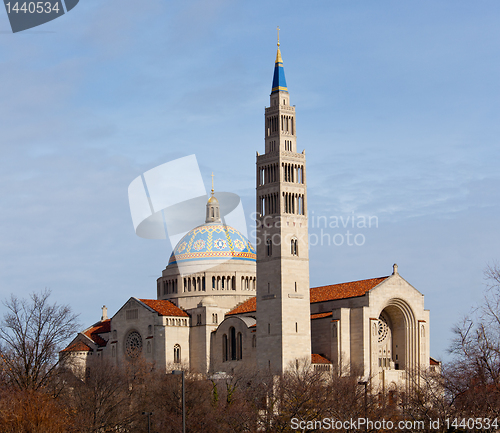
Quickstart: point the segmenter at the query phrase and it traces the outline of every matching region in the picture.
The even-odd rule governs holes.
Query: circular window
[[[125,344],[125,348],[127,355],[133,358],[138,357],[142,350],[142,337],[137,331],[133,331],[127,336]]]
[[[384,341],[387,337],[389,329],[388,322],[387,324],[387,320],[382,314],[379,318],[378,333],[378,342],[380,343]]]

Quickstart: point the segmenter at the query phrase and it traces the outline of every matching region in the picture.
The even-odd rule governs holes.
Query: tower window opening
[[[296,321],[295,326],[296,333],[298,333],[298,324]]]
[[[267,255],[270,256],[272,255],[272,244],[271,239],[267,239],[266,243],[267,249]]]

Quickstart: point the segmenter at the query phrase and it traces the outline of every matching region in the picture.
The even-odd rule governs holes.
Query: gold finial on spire
[[[276,61],[274,62],[278,63],[282,63],[281,52],[280,53],[279,31],[279,25],[277,28],[277,40],[278,38],[277,44],[278,48],[277,50]]]
[[[212,186],[211,193],[213,197],[214,194],[214,176],[213,171],[211,176],[212,178]]]

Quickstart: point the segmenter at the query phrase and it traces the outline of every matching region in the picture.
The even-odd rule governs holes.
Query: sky
[[[82,0],[71,12],[42,26],[12,34],[6,14],[0,14],[0,298],[24,297],[49,287],[53,302],[70,305],[84,328],[100,319],[103,304],[112,316],[130,297],[155,298],[157,279],[167,264],[172,248],[168,241],[142,239],[134,233],[127,195],[131,181],[153,167],[195,153],[207,191],[214,171],[216,190],[240,195],[251,233],[255,206],[255,154],[264,152],[264,109],[269,103],[276,48],[276,26],[280,26],[281,49],[291,103],[296,106],[297,148],[306,150],[310,232],[315,242],[310,243],[310,279],[311,287],[389,275],[395,262],[404,278],[425,295],[425,307],[431,311],[431,356],[447,360],[453,325],[484,299],[484,268],[500,259],[498,220],[499,210],[500,102],[500,3],[496,0],[471,1],[453,0],[408,2],[384,0],[251,1]],[[356,227],[362,217],[372,217],[372,227]],[[360,245],[347,241],[347,229]],[[311,226],[327,218],[328,227]]]

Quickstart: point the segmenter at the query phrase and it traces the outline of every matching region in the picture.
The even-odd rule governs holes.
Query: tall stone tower
[[[286,83],[278,36],[278,46],[269,108],[265,108],[265,153],[257,156],[257,278],[257,362],[259,369],[268,369],[275,374],[280,374],[299,360],[305,358],[310,360],[311,352],[308,242],[305,152],[297,153],[296,144],[296,132],[295,107],[290,105],[289,95]]]

